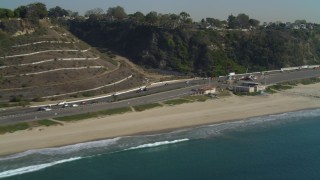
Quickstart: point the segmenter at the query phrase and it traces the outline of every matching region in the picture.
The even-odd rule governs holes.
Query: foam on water
[[[12,155],[6,157],[0,158],[0,162],[4,160],[15,159],[27,156],[36,154],[43,155],[48,155],[52,156],[54,155],[69,154],[82,150],[94,148],[99,148],[109,146],[116,143],[120,138],[116,138],[112,139],[103,140],[88,142],[75,144],[73,145],[69,145],[60,147],[50,148],[39,149],[24,151],[26,152],[19,153]]]
[[[187,139],[182,139],[170,141],[164,141],[152,143],[145,144],[134,147],[132,147],[125,150],[131,150],[145,148],[149,148],[161,146],[165,145],[174,144],[190,140],[186,138]]]
[[[53,162],[49,163],[42,164],[29,166],[28,167],[24,167],[16,169],[10,170],[3,172],[0,173],[0,178],[3,178],[12,176],[19,175],[32,172],[41,170],[42,169],[50,167],[55,165],[60,164],[77,160],[81,159],[81,157],[73,157],[75,158],[71,158],[63,160]]]

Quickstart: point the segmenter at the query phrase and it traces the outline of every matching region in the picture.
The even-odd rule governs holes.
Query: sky
[[[320,15],[319,10],[320,4],[320,0],[0,0],[0,8],[6,8],[13,9],[21,5],[26,5],[35,2],[41,2],[47,5],[47,9],[58,6],[68,10],[76,11],[83,15],[88,10],[95,8],[101,8],[106,11],[109,7],[122,6],[125,10],[127,14],[131,14],[140,11],[145,14],[151,11],[155,11],[162,14],[173,13],[178,14],[183,11],[188,12],[195,21],[199,21],[203,18],[210,17],[222,20],[226,20],[230,14],[236,15],[240,13],[244,13],[250,16],[250,18],[258,19],[262,22],[273,22],[277,21],[286,22],[293,22],[298,19],[300,20],[304,19],[308,22],[320,23]]]

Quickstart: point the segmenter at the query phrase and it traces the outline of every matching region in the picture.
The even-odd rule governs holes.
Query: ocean
[[[58,179],[79,180],[121,180],[128,179],[133,180],[150,179],[155,180],[172,179],[179,180],[210,179],[245,180],[252,179],[256,180],[263,179],[320,179],[320,109],[313,109],[259,117],[230,122],[180,130],[161,134],[122,137],[83,143],[61,147],[32,150],[0,158],[0,178],[14,180],[54,180]]]

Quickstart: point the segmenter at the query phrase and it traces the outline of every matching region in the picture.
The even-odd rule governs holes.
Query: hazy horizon
[[[318,7],[320,7],[320,1],[316,0],[306,0],[308,1],[292,0],[288,1],[284,0],[271,0],[267,1],[259,0],[240,0],[200,0],[196,1],[186,0],[164,0],[160,1],[140,0],[136,0],[133,2],[129,0],[93,0],[89,1],[81,0],[76,1],[72,0],[65,1],[59,0],[54,1],[50,0],[2,0],[1,3],[1,7],[4,8],[14,9],[21,5],[26,5],[35,2],[41,2],[47,5],[47,9],[57,6],[59,6],[65,9],[79,12],[82,15],[88,10],[95,8],[101,8],[105,11],[110,7],[121,6],[125,9],[126,13],[131,14],[140,11],[145,14],[151,11],[155,11],[162,14],[173,13],[177,14],[184,11],[190,14],[194,21],[199,21],[203,18],[210,17],[222,20],[226,20],[230,14],[236,15],[240,13],[244,13],[250,16],[250,18],[258,19],[262,22],[273,22],[278,21],[287,22],[291,22],[304,19],[308,22],[320,23],[320,20],[318,12]]]

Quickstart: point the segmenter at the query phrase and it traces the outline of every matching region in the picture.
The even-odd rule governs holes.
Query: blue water
[[[54,148],[35,150],[0,158],[0,178],[9,179],[37,180],[43,179],[47,180],[66,179],[76,180],[87,179],[131,179],[151,179],[155,180],[172,179],[234,179],[239,180],[246,179],[320,179],[320,109],[316,110],[308,110],[254,118],[245,120],[176,131],[169,133],[146,136],[125,137]]]

